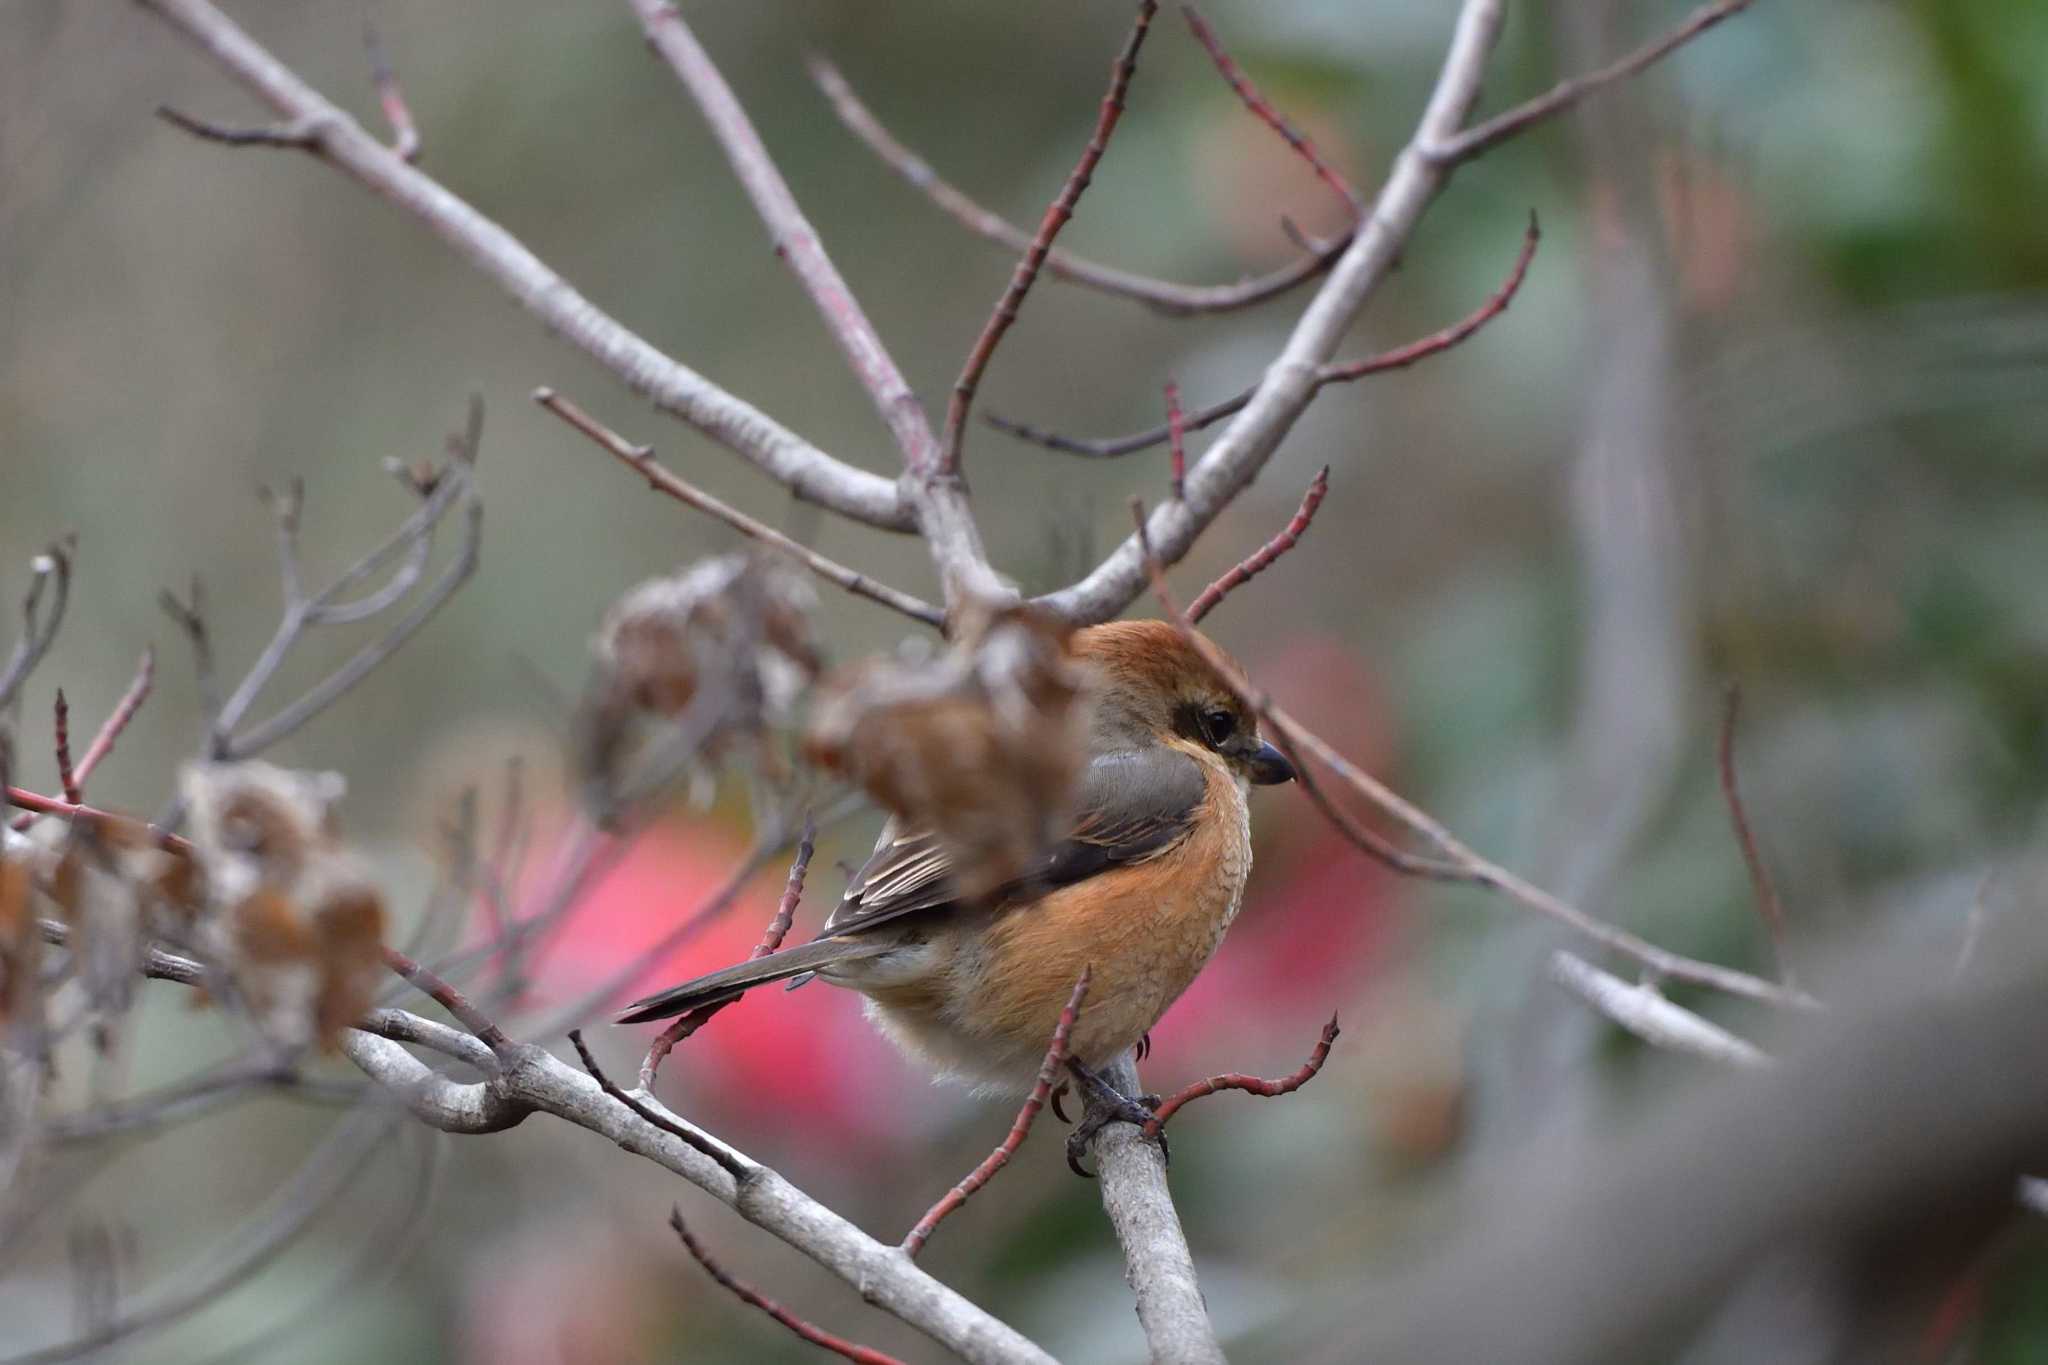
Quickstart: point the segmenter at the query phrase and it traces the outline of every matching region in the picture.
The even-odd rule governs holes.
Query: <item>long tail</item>
[[[736,999],[748,989],[814,971],[834,963],[874,956],[889,950],[893,944],[855,938],[829,938],[786,949],[709,974],[659,992],[629,1005],[615,1017],[615,1023],[626,1024],[670,1018],[697,1007]]]

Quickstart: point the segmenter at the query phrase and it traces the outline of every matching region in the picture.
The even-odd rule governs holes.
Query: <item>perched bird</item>
[[[637,1001],[618,1015],[620,1024],[660,1019],[731,999],[758,985],[810,975],[867,996],[866,1013],[892,1040],[945,1076],[993,1091],[1026,1088],[1042,1059],[1055,1023],[1084,967],[1092,972],[1087,1002],[1070,1037],[1070,1067],[1122,1117],[1139,1120],[1143,1112],[1102,1083],[1095,1070],[1138,1043],[1208,962],[1239,909],[1251,864],[1248,787],[1286,782],[1296,775],[1286,756],[1260,738],[1256,717],[1169,622],[1128,620],[1078,630],[1069,642],[1087,709],[1087,755],[1066,834],[1024,875],[972,901],[960,894],[947,848],[933,832],[892,819],[814,941],[718,971]]]

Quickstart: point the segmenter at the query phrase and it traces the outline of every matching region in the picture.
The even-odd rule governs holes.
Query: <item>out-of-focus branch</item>
[[[822,245],[729,86],[670,0],[629,0],[648,39],[699,106],[781,255],[804,286],[896,441],[905,463],[901,486],[938,569],[949,610],[969,601],[1000,602],[1015,596],[988,563],[955,461],[948,456],[958,442],[939,442],[921,405]]]
[[[1221,1073],[1193,1083],[1162,1100],[1143,1131],[1147,1137],[1157,1136],[1174,1114],[1188,1103],[1222,1091],[1237,1091],[1267,1098],[1282,1097],[1299,1089],[1320,1072],[1340,1031],[1334,1013],[1308,1057],[1300,1067],[1283,1077],[1267,1079],[1243,1073]]]
[[[1565,950],[1556,950],[1550,958],[1549,973],[1552,979],[1593,1009],[1632,1034],[1654,1046],[1699,1056],[1722,1064],[1753,1067],[1770,1065],[1770,1058],[1753,1045],[1664,997],[1654,986],[1646,983],[1633,985],[1595,967]]]
[[[1106,266],[1055,247],[1046,254],[1044,270],[1060,280],[1135,300],[1169,316],[1190,316],[1240,310],[1278,296],[1325,272],[1349,243],[1348,235],[1322,250],[1268,274],[1227,285],[1186,285]],[[1034,236],[977,202],[938,175],[925,160],[899,142],[862,102],[837,68],[827,60],[815,56],[809,61],[811,75],[843,124],[889,168],[970,232],[1019,254],[1027,250]]]
[[[1516,296],[1525,278],[1540,239],[1540,228],[1532,214],[1516,259],[1502,285],[1475,311],[1451,326],[1407,344],[1352,362],[1326,364],[1318,372],[1317,387],[1356,380],[1371,375],[1402,369],[1463,343],[1504,311]],[[1009,435],[1065,453],[1093,458],[1113,458],[1138,452],[1175,439],[1173,422],[1120,437],[1079,438],[989,414],[983,420]],[[1181,430],[1202,430],[1244,409],[1256,391],[1256,386],[1226,399],[1182,415]]]
[[[547,326],[607,369],[626,386],[750,462],[797,495],[867,524],[894,530],[913,529],[913,510],[893,481],[840,462],[771,419],[764,413],[668,356],[600,310],[507,231],[385,146],[304,81],[207,0],[137,0],[194,43],[237,81],[310,139],[307,149],[421,222]]]
[[[1087,188],[1125,109],[1125,98],[1136,67],[1136,59],[1157,9],[1156,0],[1140,0],[1130,35],[1112,64],[1109,86],[1102,99],[1096,125],[1074,169],[1046,211],[1038,229],[1024,251],[1004,291],[971,350],[954,385],[944,425],[941,451],[942,469],[958,474],[968,415],[982,377],[1004,335],[1017,318],[1023,300],[1032,287],[1057,235],[1066,225]]]
[[[1203,590],[1188,607],[1186,615],[1189,624],[1198,623],[1230,593],[1264,570],[1292,548],[1309,527],[1328,490],[1329,467],[1325,464],[1312,481],[1297,511],[1282,530],[1258,550],[1233,567]]]
[[[384,49],[374,24],[366,19],[364,26],[364,43],[381,109],[393,133],[392,153],[407,163],[418,162],[422,149],[422,140],[394,68]]]
[[[816,575],[852,593],[888,607],[925,624],[942,627],[945,615],[939,608],[830,559],[694,486],[655,460],[652,447],[632,443],[550,388],[536,389],[534,400],[647,480],[650,487],[711,516],[747,536],[789,554]]]
[[[753,1287],[724,1270],[688,1229],[677,1205],[672,1210],[669,1223],[689,1253],[716,1282],[749,1305],[758,1309],[806,1342],[860,1365],[904,1365],[897,1358],[836,1336],[803,1319]]]
[[[1789,961],[1784,908],[1755,837],[1738,784],[1734,747],[1741,705],[1741,691],[1732,681],[1725,689],[1717,749],[1717,765],[1722,792],[1732,827],[1751,883],[1755,905],[1773,945],[1781,977],[1791,983],[1795,978]]]
[[[1033,1086],[1016,1115],[1009,1133],[996,1148],[920,1218],[903,1240],[902,1248],[909,1256],[917,1256],[939,1224],[959,1208],[1002,1169],[1022,1145],[1058,1081],[1067,1058],[1070,1035],[1086,996],[1092,972],[1084,968],[1057,1020],[1048,1048]]]
[[[1413,135],[1398,157],[1356,236],[1304,312],[1279,355],[1236,416],[1189,473],[1185,497],[1160,504],[1149,517],[1149,539],[1163,563],[1174,564],[1265,463],[1317,393],[1321,374],[1356,316],[1398,260],[1421,217],[1457,167],[1499,140],[1483,140],[1463,149],[1454,145],[1478,95],[1488,57],[1498,40],[1504,13],[1504,0],[1464,0],[1437,83]],[[1042,605],[1076,624],[1108,620],[1126,607],[1145,589],[1146,569],[1138,536],[1132,535],[1081,581],[1038,600]],[[1568,98],[1549,99],[1499,136],[1518,131],[1569,106],[1577,98],[1668,53],[1727,14],[1716,14],[1710,22],[1695,21],[1624,70],[1602,73]],[[1726,0],[1713,9],[1734,13],[1745,0]]]

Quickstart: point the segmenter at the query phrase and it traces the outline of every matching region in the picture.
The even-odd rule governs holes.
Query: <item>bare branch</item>
[[[1790,984],[1795,980],[1788,956],[1784,908],[1757,843],[1738,786],[1734,747],[1741,702],[1740,686],[1732,682],[1725,688],[1717,752],[1717,765],[1724,801],[1751,884],[1756,907],[1772,942],[1781,976]]]
[[[545,387],[534,391],[535,401],[645,478],[650,487],[711,516],[747,536],[789,554],[816,575],[847,590],[930,626],[944,626],[944,613],[939,608],[830,559],[692,485],[654,460],[652,447],[632,444],[568,399]]]
[[[1334,1013],[1322,1031],[1319,1040],[1301,1067],[1286,1076],[1269,1080],[1242,1073],[1222,1073],[1191,1084],[1161,1101],[1143,1131],[1147,1137],[1157,1137],[1178,1109],[1193,1101],[1224,1090],[1239,1091],[1267,1098],[1284,1096],[1299,1089],[1320,1072],[1340,1031]]]
[[[626,386],[755,465],[798,496],[868,524],[895,530],[912,529],[912,510],[892,480],[862,471],[829,456],[740,399],[663,353],[596,307],[503,228],[386,147],[311,87],[206,0],[140,0],[286,120],[302,120],[318,137],[317,155],[424,224],[547,326],[607,369]]]
[[[793,922],[795,911],[800,903],[809,865],[815,851],[816,825],[807,813],[781,898],[771,920],[748,960],[765,957],[780,948]],[[639,1072],[640,1089],[651,1091],[660,1065],[677,1042],[690,1036],[728,1005],[736,1002],[736,998],[684,1012],[661,1031],[648,1049]]]
[[[1126,1256],[1126,1274],[1153,1360],[1184,1365],[1223,1365],[1225,1359],[1207,1309],[1189,1248],[1169,1190],[1162,1147],[1131,1123],[1109,1123],[1096,1134],[1092,1148],[1104,1207]],[[1140,1089],[1135,1065],[1128,1053],[1103,1070],[1103,1079],[1118,1092],[1134,1096]]]
[[[1004,1140],[983,1160],[920,1218],[903,1240],[902,1250],[915,1258],[941,1222],[959,1208],[1001,1170],[1026,1140],[1037,1116],[1052,1093],[1068,1055],[1069,1039],[1089,987],[1091,970],[1084,968],[1057,1020],[1045,1056],[1033,1085]]]
[[[999,602],[1014,598],[1014,591],[990,568],[955,462],[948,459],[923,410],[852,293],[832,263],[731,90],[669,0],[629,0],[648,38],[699,106],[768,230],[777,251],[796,273],[896,441],[905,461],[904,491],[942,580],[949,610],[969,600]]]
[[[1155,0],[1140,0],[1132,31],[1112,65],[1110,84],[1103,98],[1095,127],[1077,164],[1047,210],[995,308],[973,346],[954,385],[944,428],[941,469],[951,474],[959,470],[968,414],[982,377],[1005,333],[1016,319],[1024,297],[1032,287],[1056,236],[1070,219],[1079,200],[1086,189],[1123,112],[1125,96],[1135,70],[1136,57],[1158,7]]]
[[[1180,284],[1103,265],[1055,247],[1046,254],[1043,270],[1061,280],[1138,301],[1168,316],[1189,316],[1242,310],[1285,293],[1326,271],[1351,241],[1348,235],[1303,259],[1271,273],[1231,284],[1204,286]],[[940,177],[920,156],[902,145],[860,100],[839,70],[825,58],[813,56],[809,63],[811,75],[843,124],[899,176],[970,232],[1019,254],[1027,250],[1035,236],[989,210]]]
[[[1310,525],[1328,490],[1329,467],[1325,464],[1311,482],[1298,509],[1286,526],[1262,547],[1209,585],[1189,606],[1185,617],[1190,624],[1198,623],[1231,592],[1263,571],[1294,546]]]
[[[688,1229],[678,1205],[671,1211],[670,1224],[687,1250],[716,1282],[746,1303],[758,1309],[805,1341],[859,1365],[904,1365],[897,1358],[843,1339],[813,1325],[723,1269]]]
[[[1353,362],[1325,364],[1317,372],[1316,387],[1349,382],[1371,375],[1407,368],[1433,355],[1458,346],[1507,309],[1523,283],[1540,239],[1539,227],[1533,212],[1516,260],[1501,286],[1476,310],[1457,323],[1421,339]],[[1009,435],[1062,452],[1092,458],[1112,458],[1131,454],[1174,439],[1172,422],[1121,437],[1080,439],[987,413],[982,420]],[[1183,415],[1182,430],[1202,430],[1244,409],[1256,391],[1256,385],[1232,397]]]
[[[1727,1065],[1750,1067],[1770,1065],[1770,1058],[1752,1044],[1668,1000],[1651,984],[1631,985],[1564,950],[1556,950],[1549,960],[1550,977],[1599,1013],[1637,1037],[1655,1046],[1687,1053]]]
[[[153,647],[145,647],[132,681],[93,739],[77,765],[75,778],[81,788],[109,754],[149,694],[153,685],[155,660]]]
[[[165,122],[203,140],[234,147],[257,146],[285,148],[306,151],[318,151],[321,123],[317,116],[306,116],[281,125],[258,127],[236,127],[203,120],[167,106],[159,106],[155,113]]]
[[[513,1044],[498,1026],[471,1003],[466,996],[435,973],[394,948],[387,947],[383,949],[385,965],[441,1005],[495,1054],[502,1056]]]
[[[1418,150],[1455,134],[1477,97],[1486,62],[1498,38],[1505,0],[1465,0],[1435,88],[1410,144],[1400,154],[1356,236],[1294,328],[1284,347],[1243,409],[1189,472],[1185,497],[1162,504],[1148,518],[1149,539],[1165,563],[1177,562],[1199,534],[1255,475],[1315,396],[1320,375],[1355,317],[1402,253],[1410,234],[1450,173]],[[1133,535],[1080,582],[1038,600],[1040,604],[1076,624],[1105,620],[1119,613],[1144,590],[1147,573],[1137,538]]]
[[[1321,180],[1346,203],[1355,215],[1362,205],[1361,197],[1351,185],[1323,159],[1311,140],[1274,107],[1247,77],[1192,4],[1183,6],[1183,14],[1193,35],[1207,52],[1223,78],[1251,112],[1284,140],[1310,167]]]
[[[692,1128],[663,1116],[642,1100],[618,1087],[600,1068],[584,1042],[580,1029],[571,1029],[568,1037],[585,1069],[607,1094],[629,1108],[642,1119],[682,1140],[711,1159],[742,1183],[751,1178],[752,1169],[717,1142]]]
[[[1695,9],[1677,28],[1600,70],[1561,82],[1548,92],[1449,138],[1432,142],[1424,148],[1425,155],[1447,167],[1476,157],[1538,123],[1564,111],[1607,86],[1636,75],[1716,25],[1750,7],[1754,0],[1718,0]]]

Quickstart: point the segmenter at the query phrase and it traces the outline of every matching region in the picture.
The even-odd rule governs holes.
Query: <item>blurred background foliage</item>
[[[1467,345],[1414,370],[1328,391],[1175,578],[1187,593],[1279,526],[1317,466],[1331,464],[1331,496],[1304,544],[1209,623],[1289,705],[1502,861],[1679,951],[1770,968],[1712,769],[1719,685],[1744,688],[1743,783],[1803,951],[1856,925],[1890,919],[1951,954],[1973,905],[2032,904],[2021,868],[2048,793],[2048,293],[2048,9],[2030,0],[1763,3],[1641,80],[1460,173],[1350,341],[1356,355],[1445,326],[1497,287],[1533,208],[1545,241],[1514,308]],[[730,543],[725,530],[654,497],[528,401],[536,384],[563,389],[715,493],[904,588],[934,591],[921,545],[818,518],[561,347],[419,227],[303,156],[200,145],[151,117],[159,103],[232,123],[257,111],[137,8],[10,0],[0,14],[0,590],[14,594],[38,545],[76,529],[81,567],[70,624],[27,699],[32,737],[58,684],[88,718],[112,705],[146,641],[161,650],[158,693],[96,785],[102,803],[153,809],[198,731],[191,670],[156,592],[201,576],[221,656],[246,661],[276,620],[272,541],[254,489],[306,478],[308,560],[337,564],[405,509],[378,459],[435,453],[473,390],[486,400],[484,570],[413,647],[275,756],[349,775],[348,824],[414,900],[451,794],[522,755],[545,787],[598,617],[624,586]],[[1449,1182],[1545,1127],[1626,1116],[1638,1082],[1689,1062],[1636,1053],[1541,979],[1554,934],[1478,897],[1394,882],[1328,835],[1293,790],[1260,797],[1254,894],[1225,951],[1161,1031],[1147,1077],[1162,1089],[1219,1069],[1290,1070],[1334,1007],[1347,1030],[1323,1079],[1286,1103],[1214,1099],[1178,1123],[1174,1183],[1221,1327],[1261,1360],[1293,1303],[1423,1253]],[[677,1198],[727,1261],[834,1328],[923,1360],[932,1352],[806,1263],[589,1134],[541,1120],[489,1140],[401,1132],[354,1196],[242,1291],[134,1354],[149,1360],[509,1361],[804,1358],[805,1349],[710,1287],[663,1225]],[[700,124],[621,6],[384,4],[371,7],[426,138],[426,165],[630,326],[838,455],[886,471],[894,452]],[[954,182],[1018,222],[1034,222],[1088,134],[1123,7],[775,1],[688,9],[912,383],[938,400],[1011,268],[870,160],[804,77],[806,51],[830,54],[885,121]],[[1007,1109],[935,1090],[870,1038],[849,997],[815,990],[748,1002],[676,1056],[669,1099],[885,1238],[893,1236],[1004,1130]],[[1342,206],[1243,111],[1169,12],[1144,55],[1128,118],[1062,246],[1160,276],[1222,282],[1289,258],[1281,217],[1328,234]],[[58,1168],[81,1192],[4,1252],[0,1350],[64,1332],[80,1229],[109,1237],[124,1293],[201,1259],[294,1167],[333,1119],[320,1108],[267,1098],[150,1141],[99,1146]],[[1255,378],[1307,295],[1193,323],[1044,281],[983,386],[985,409],[1088,435],[1157,422],[1166,379],[1200,403]],[[1450,11],[1429,0],[1218,2],[1208,15],[1249,73],[1368,192],[1409,131],[1440,60]],[[1044,1134],[925,1253],[929,1267],[1074,1362],[1141,1355],[1109,1229]],[[1032,591],[1068,582],[1125,533],[1129,495],[1164,496],[1165,453],[1083,462],[976,429],[966,461],[995,562]],[[652,832],[542,967],[542,998],[567,999],[707,895],[745,849],[744,802],[729,794]],[[1494,109],[1676,21],[1676,4],[1515,5],[1487,95]],[[243,3],[236,16],[323,91],[375,122],[354,5]],[[152,990],[130,1068],[138,1088],[240,1046],[232,1024]],[[2037,1242],[1999,1271],[1970,1340],[1989,1361],[2048,1352]],[[740,956],[774,902],[774,868],[718,931],[651,977]],[[821,629],[840,658],[893,643],[899,620],[828,589]],[[832,832],[806,910],[822,915],[873,823]],[[431,1187],[436,1210],[406,1256],[371,1238]],[[334,638],[294,665],[307,680],[356,642]],[[629,1068],[639,1034],[600,1039],[607,1062]],[[21,781],[55,785],[34,743]]]

